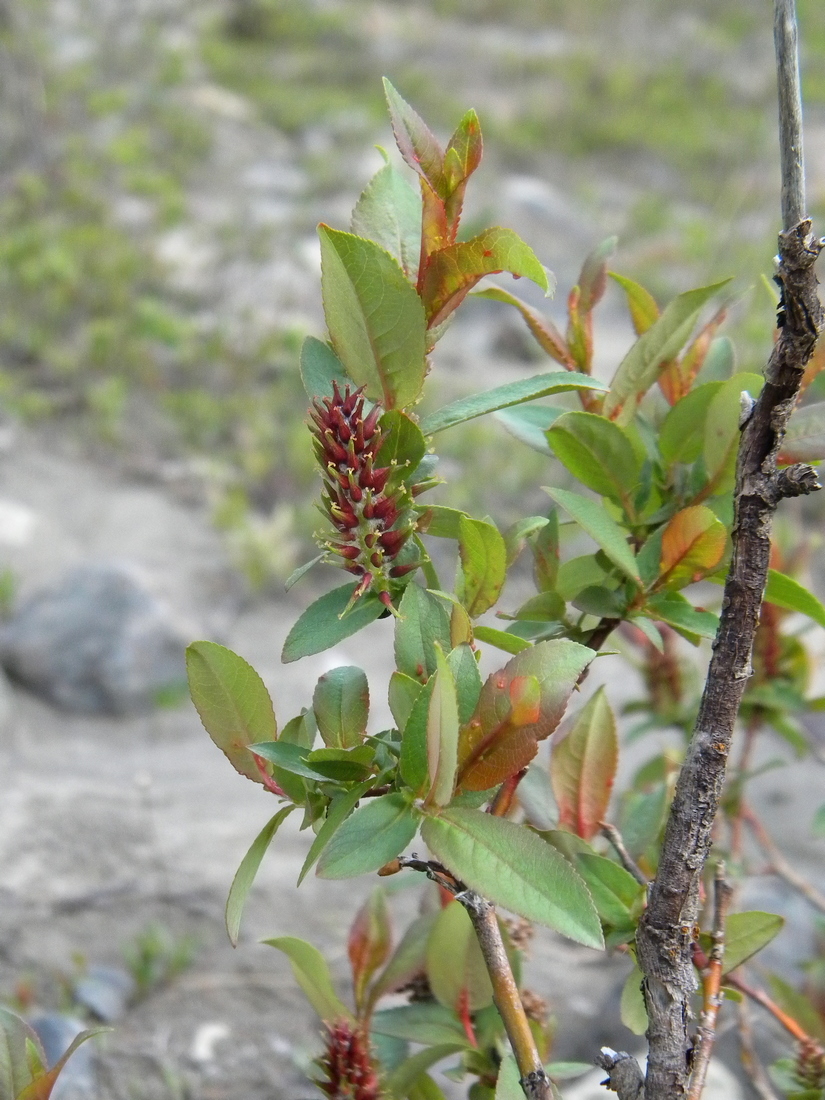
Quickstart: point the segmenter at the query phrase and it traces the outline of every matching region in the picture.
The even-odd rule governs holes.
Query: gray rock
[[[86,565],[76,568],[27,600],[10,620],[0,628],[0,662],[10,676],[47,701],[64,710],[92,714],[125,714],[149,709],[164,697],[185,689],[186,679],[184,651],[187,640],[167,609],[149,591],[132,568],[119,563]]]
[[[51,1100],[91,1100],[97,1095],[94,1067],[94,1055],[91,1043],[86,1041],[73,1053],[62,1070],[51,1094]],[[48,1066],[53,1066],[62,1056],[79,1033],[86,1029],[86,1025],[75,1018],[49,1012],[30,1021],[42,1044]]]
[[[136,989],[135,981],[124,968],[92,964],[74,984],[73,993],[76,1001],[89,1010],[99,1019],[105,1023],[110,1023],[123,1016]]]

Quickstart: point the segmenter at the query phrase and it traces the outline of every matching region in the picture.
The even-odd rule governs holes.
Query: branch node
[[[644,1076],[637,1060],[627,1052],[617,1052],[608,1047],[602,1047],[597,1060],[597,1064],[608,1073],[608,1079],[602,1083],[608,1090],[617,1093],[621,1100],[644,1100],[645,1091]]]
[[[822,487],[815,469],[807,464],[795,464],[777,472],[773,480],[773,488],[776,500],[810,494],[821,489]]]

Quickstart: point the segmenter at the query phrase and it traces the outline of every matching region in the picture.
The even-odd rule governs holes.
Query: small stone
[[[149,710],[159,702],[183,692],[186,684],[185,649],[187,639],[164,605],[145,587],[136,571],[125,564],[116,563],[79,566],[27,600],[0,629],[0,662],[9,675],[34,693],[61,709],[78,713],[119,715]]]
[[[86,971],[74,984],[73,990],[74,998],[79,1004],[88,1009],[101,1021],[109,1023],[123,1016],[135,991],[135,982],[131,975],[123,968],[98,965],[91,965]]]

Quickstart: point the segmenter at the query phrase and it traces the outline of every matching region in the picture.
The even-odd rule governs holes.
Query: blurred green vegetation
[[[149,16],[134,36],[102,42],[91,58],[62,49],[47,0],[22,0],[0,31],[0,93],[20,117],[3,140],[7,155],[0,177],[0,400],[20,417],[70,419],[112,447],[133,446],[136,422],[159,459],[187,456],[201,462],[216,516],[256,584],[289,570],[312,529],[312,459],[303,424],[305,404],[296,369],[301,332],[291,322],[252,332],[212,304],[175,288],[158,257],[159,236],[191,221],[190,184],[211,157],[216,118],[194,108],[190,89],[206,78],[251,103],[254,125],[285,135],[314,196],[351,188],[351,165],[375,140],[388,141],[380,78],[385,70],[437,129],[445,131],[469,104],[479,107],[492,168],[542,175],[548,156],[570,158],[580,194],[597,205],[615,176],[629,192],[619,267],[662,296],[731,272],[756,285],[773,244],[766,199],[776,190],[772,138],[775,114],[768,5],[737,0],[406,0],[317,2],[288,0],[232,0],[191,20],[181,3],[182,37]],[[495,477],[503,505],[532,491],[542,476],[541,460],[500,433],[489,471],[468,468],[482,425],[444,439],[445,465],[458,474],[457,505],[489,510],[476,496]],[[820,0],[799,0],[807,104],[817,111],[825,102],[825,7]],[[759,290],[737,310],[733,334],[745,356],[763,357],[771,326],[770,308]],[[825,216],[825,195],[813,193],[812,214]],[[333,135],[332,145],[312,139],[319,130]],[[27,101],[16,85],[34,88]]]

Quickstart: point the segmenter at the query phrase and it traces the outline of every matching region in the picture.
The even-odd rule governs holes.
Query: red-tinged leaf
[[[239,773],[259,784],[263,781],[248,746],[253,743],[273,740],[277,735],[277,725],[270,696],[258,673],[242,658],[227,648],[208,641],[196,641],[187,648],[186,661],[190,692],[203,724],[212,739]]]
[[[570,370],[576,370],[576,364],[566,344],[564,337],[550,320],[512,294],[502,288],[494,286],[474,292],[473,297],[489,299],[512,305],[520,312],[533,336],[548,356]]]
[[[606,289],[607,275],[607,264],[615,252],[618,240],[617,236],[611,236],[602,242],[587,256],[582,267],[577,284],[580,292],[579,307],[583,314],[590,313],[602,298]]]
[[[533,726],[539,721],[541,710],[541,686],[537,678],[533,676],[522,676],[514,679],[510,685],[511,714],[510,719],[513,726]]]
[[[528,764],[537,751],[537,743],[550,735],[559,723],[581,673],[593,657],[592,650],[565,640],[544,641],[519,653],[503,669],[489,677],[484,686],[473,718],[461,731],[459,742],[459,786],[466,790],[486,790],[502,782]],[[536,680],[540,690],[538,714],[534,723],[524,724],[525,710],[523,705],[534,689],[528,680]],[[516,681],[515,704],[512,689]]]
[[[462,119],[451,138],[446,149],[443,168],[445,183],[445,191],[448,195],[445,203],[447,219],[453,240],[459,224],[467,181],[480,164],[483,148],[480,124],[475,111],[469,110]]]
[[[727,310],[723,307],[701,330],[680,360],[667,366],[663,371],[659,379],[659,386],[666,399],[671,406],[689,393],[694,381],[706,359],[717,330],[726,318]]]
[[[794,411],[791,417],[779,455],[779,462],[788,464],[798,462],[816,462],[825,458],[825,402],[819,402]]]
[[[383,84],[390,115],[393,132],[400,152],[406,163],[429,183],[436,192],[440,193],[443,187],[444,153],[438,140],[414,109],[402,98],[390,82],[385,77]]]
[[[601,687],[576,717],[572,725],[553,746],[551,761],[551,780],[560,815],[559,825],[588,840],[597,833],[606,813],[618,761],[618,748],[615,719],[603,689]]]
[[[433,254],[453,244],[444,202],[425,179],[421,179],[420,184],[422,204],[422,227],[417,292],[421,295],[429,257]]]
[[[582,311],[580,302],[581,292],[579,286],[574,286],[569,293],[567,302],[568,320],[566,335],[567,346],[574,361],[576,368],[586,374],[589,372],[592,361],[592,322],[590,316]]]
[[[468,179],[480,164],[483,151],[483,144],[480,124],[476,112],[471,109],[463,117],[449,141],[445,156],[445,173],[448,184],[452,187]]]
[[[469,291],[486,275],[507,271],[515,276],[529,278],[545,291],[550,289],[546,271],[530,248],[513,230],[492,227],[470,241],[451,245],[432,254],[428,259],[421,286],[429,327],[438,325],[455,310]]]
[[[637,336],[643,335],[654,323],[661,314],[654,298],[644,287],[630,279],[614,272],[608,272],[611,278],[624,289],[633,326]]]
[[[16,1100],[17,1096],[31,1083],[34,1076],[45,1071],[45,1058],[40,1041],[36,1033],[23,1019],[0,1004],[0,1100]]]
[[[79,1047],[87,1040],[97,1035],[105,1033],[112,1029],[105,1027],[98,1027],[82,1031],[76,1036],[69,1047],[55,1065],[47,1072],[37,1074],[28,1086],[14,1096],[14,1100],[49,1100],[58,1082],[59,1077],[67,1062]]]
[[[656,584],[657,588],[678,589],[700,579],[715,568],[723,558],[727,542],[727,533],[724,525],[708,507],[699,504],[683,510],[672,517],[663,531],[659,578]]]
[[[351,926],[348,939],[348,951],[353,977],[356,1006],[361,1007],[367,986],[372,976],[388,960],[392,946],[392,934],[385,890],[379,886],[373,890],[359,910]]]

